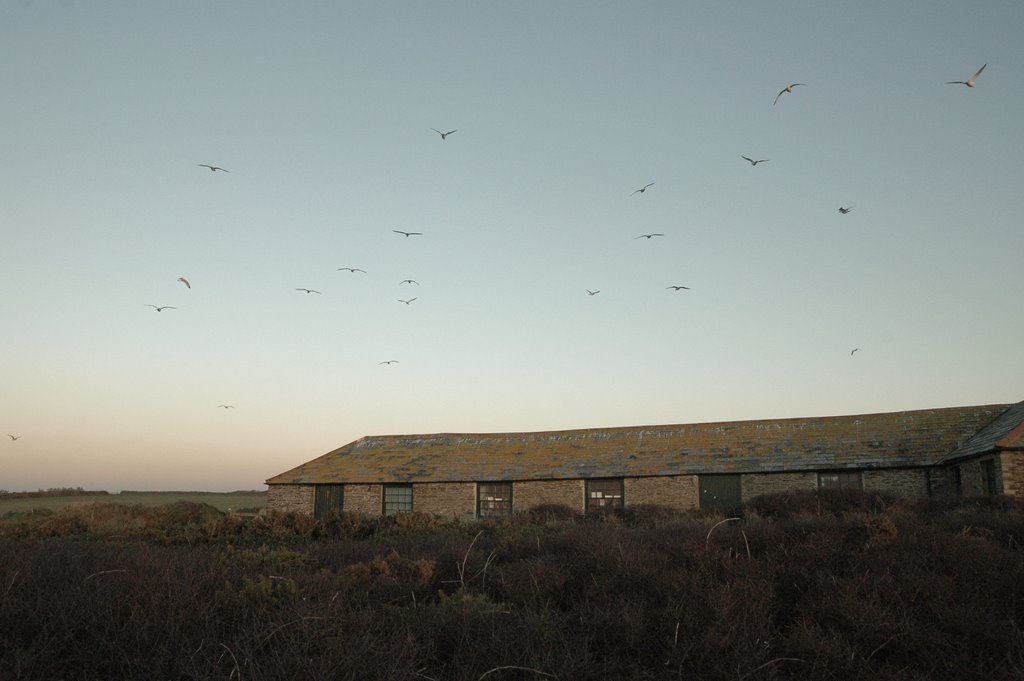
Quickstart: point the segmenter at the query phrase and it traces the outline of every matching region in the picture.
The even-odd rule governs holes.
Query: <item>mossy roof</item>
[[[789,471],[918,467],[940,463],[1015,405],[998,404],[858,415],[514,433],[455,433],[371,436],[361,438],[267,480],[267,484],[382,483],[543,480],[729,473],[773,473]],[[1024,420],[1023,402],[1016,423]]]

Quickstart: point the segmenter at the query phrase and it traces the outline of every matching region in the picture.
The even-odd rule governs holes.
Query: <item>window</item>
[[[983,489],[983,493],[990,496],[998,494],[996,477],[995,464],[993,460],[981,461],[981,469]]]
[[[623,508],[623,479],[598,479],[586,481],[586,511],[590,511],[619,508]]]
[[[477,488],[477,517],[509,516],[512,512],[512,483],[503,482],[495,483],[478,483]]]
[[[862,474],[860,471],[836,471],[832,472],[824,472],[818,474],[818,485],[819,489],[854,489],[858,490],[863,489]]]
[[[412,512],[413,508],[413,488],[411,484],[385,484],[383,491],[383,511],[384,515],[393,515],[403,512]]]

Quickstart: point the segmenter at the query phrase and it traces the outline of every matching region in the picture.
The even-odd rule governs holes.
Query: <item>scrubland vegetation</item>
[[[1024,505],[1004,499],[909,503],[875,495],[835,493],[765,496],[730,514],[680,513],[653,506],[587,518],[553,506],[499,522],[464,523],[417,515],[375,519],[339,513],[318,521],[285,513],[241,517],[187,501],[157,508],[102,504],[6,516],[0,520],[0,677],[6,680],[363,679],[465,681],[524,679],[701,679],[739,681],[766,679],[1024,679]]]
[[[266,506],[267,491],[204,492],[190,491],[135,491],[125,490],[115,494],[104,491],[92,491],[79,488],[53,488],[31,492],[10,492],[0,489],[0,516],[10,513],[21,513],[40,509],[59,510],[67,506],[91,504],[97,501],[147,506],[167,505],[176,501],[187,501],[209,505],[220,510],[255,514]]]

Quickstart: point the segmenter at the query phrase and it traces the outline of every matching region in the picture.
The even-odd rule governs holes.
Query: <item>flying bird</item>
[[[649,234],[643,234],[636,237],[634,238],[636,239],[645,238],[649,240],[654,237],[659,237],[665,235],[662,233],[651,233]]]
[[[400,285],[403,284],[409,283],[419,285],[419,282],[415,280],[410,279],[406,279],[399,282]]]
[[[803,83],[792,83],[780,91],[773,102],[773,106],[775,105],[781,96],[785,93],[792,93],[794,87],[799,86],[807,86]]]
[[[408,237],[415,235],[422,235],[422,233],[414,232],[408,232],[400,230],[394,229],[392,231],[403,236]]]
[[[200,167],[204,167],[208,168],[212,172],[220,171],[225,172],[230,172],[222,167],[206,164],[196,164]]]
[[[146,304],[145,306],[153,307],[155,309],[159,312],[160,312],[164,309],[177,309],[176,307],[170,306],[158,306],[150,304]]]
[[[439,130],[432,128],[431,129],[436,132],[440,135],[442,140],[446,139],[448,135],[455,133],[458,130],[452,130],[447,132],[443,132]]]
[[[683,290],[690,290],[690,287],[675,285],[671,285],[666,287],[666,289],[672,289],[676,291]]]
[[[352,273],[360,272],[361,273],[366,273],[366,271],[362,269],[358,268],[346,267],[345,267],[338,268],[338,271],[348,271]]]
[[[297,288],[294,290],[303,291],[307,293],[307,294],[311,293],[322,294],[319,291],[306,288]]]
[[[745,156],[740,156],[749,162],[752,166],[756,166],[757,164],[770,161],[766,159],[755,160]]]
[[[183,277],[179,277],[176,281],[183,283],[187,288],[191,289],[191,287],[190,283],[187,279]]]
[[[854,206],[849,206],[851,207],[839,207],[838,212],[843,215],[847,214],[852,211],[853,207]]]
[[[980,75],[987,65],[986,63],[966,81],[950,81],[945,84],[964,84],[969,88],[973,88],[976,80]]]
[[[382,361],[377,364],[379,365],[390,365],[395,363],[399,363],[399,360],[389,360],[385,361]]]
[[[859,348],[855,348],[851,350],[850,353],[851,356],[855,353],[861,349]]]
[[[601,290],[595,290],[585,289],[590,296],[598,295],[597,294],[601,292],[599,291]]]
[[[397,299],[398,301],[403,303],[407,305],[416,300],[417,300],[417,296],[406,300],[402,299]]]
[[[647,190],[646,189],[656,183],[652,182],[651,182],[638,189],[631,193],[631,195],[637,193],[643,193]]]
[[[20,439],[21,437],[20,435],[16,436],[11,434],[8,434],[8,437],[10,437],[12,441],[16,441]]]
[[[220,404],[219,406],[218,404],[218,408],[231,409],[235,408],[235,406],[233,405]]]

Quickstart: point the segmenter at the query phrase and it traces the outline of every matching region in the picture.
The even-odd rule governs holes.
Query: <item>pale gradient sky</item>
[[[1024,400],[1024,218],[1024,2],[997,2],[339,2],[2,0],[0,12],[0,432],[22,436],[0,442],[0,490],[53,488],[226,490],[260,488],[265,479],[366,434],[519,431],[845,414]],[[989,64],[973,89],[944,82],[964,79]],[[771,105],[781,87],[807,83]],[[459,130],[444,141],[431,128]],[[771,161],[752,167],[740,155]],[[391,229],[425,233],[407,239]]]

